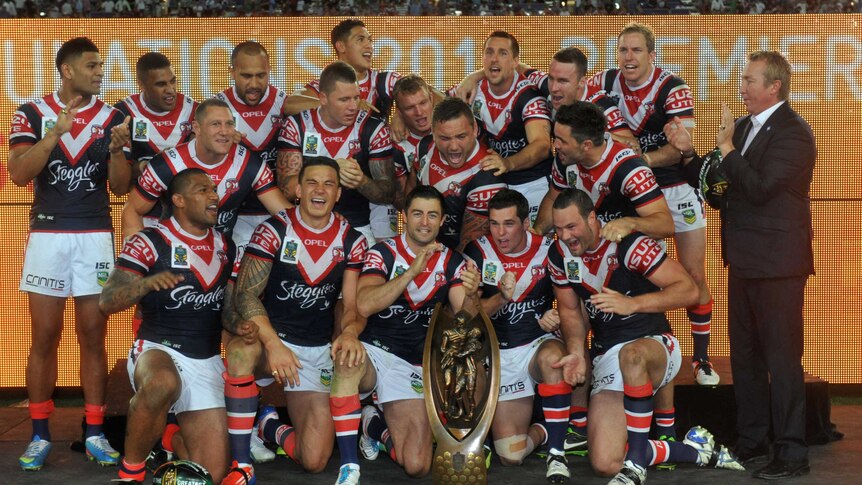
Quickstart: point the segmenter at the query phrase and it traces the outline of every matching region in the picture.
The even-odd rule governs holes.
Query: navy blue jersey
[[[78,231],[108,230],[112,228],[107,190],[110,135],[111,129],[123,122],[124,116],[120,112],[93,96],[87,104],[79,109],[70,131],[62,135],[59,142],[50,153],[46,165],[33,181],[34,197],[30,212],[30,230],[71,232]],[[9,138],[9,150],[35,145],[55,123],[60,112],[64,106],[55,92],[20,106],[13,116]]]
[[[361,98],[377,109],[381,117],[388,118],[393,101],[394,84],[403,76],[395,71],[379,71],[371,68],[364,79],[358,80]],[[306,84],[305,88],[312,92],[315,96],[319,94],[319,79],[315,79]]]
[[[552,239],[542,237],[526,232],[527,245],[521,252],[513,254],[505,254],[498,250],[492,238],[484,236],[468,244],[465,249],[465,256],[476,264],[482,275],[482,298],[492,297],[499,292],[497,285],[504,272],[515,272],[516,284],[512,299],[490,317],[495,329],[501,348],[513,348],[528,344],[546,333],[537,322],[551,306],[553,298],[550,277],[547,271],[548,261],[548,250],[554,243]]]
[[[418,174],[418,154],[421,143],[424,138],[414,134],[409,131],[407,137],[403,140],[397,143],[393,142],[392,147],[393,162],[396,177],[402,177],[411,172]]]
[[[382,120],[372,117],[366,111],[360,111],[353,125],[335,129],[328,128],[322,120],[318,109],[304,111],[287,118],[279,138],[279,151],[292,151],[301,153],[303,157],[354,158],[367,177],[371,179],[370,160],[392,159],[392,149],[389,129]],[[342,194],[334,210],[346,218],[353,228],[368,226],[370,217],[369,201],[356,189],[342,188]]]
[[[321,346],[332,341],[335,305],[342,290],[342,284],[345,271],[359,272],[362,268],[367,248],[367,241],[345,221],[331,216],[329,225],[319,231],[304,224],[297,208],[291,208],[263,222],[256,228],[245,251],[246,256],[263,260],[273,264],[263,296],[263,302],[273,327],[281,339],[296,345],[309,346]]]
[[[285,92],[269,84],[259,103],[253,106],[245,104],[237,94],[234,86],[214,96],[228,104],[235,120],[236,129],[245,135],[239,143],[247,148],[257,156],[275,173],[277,153],[278,135],[283,124],[282,110],[287,97]],[[269,213],[252,192],[240,208],[240,214],[264,215]]]
[[[527,79],[516,73],[512,85],[505,95],[499,97],[493,94],[487,81],[483,79],[478,84],[472,107],[474,116],[479,122],[486,145],[504,158],[517,154],[528,145],[526,130],[526,124],[533,120],[550,120],[550,111],[546,98],[542,97]],[[549,152],[547,158],[541,161],[533,167],[504,174],[504,181],[510,185],[524,184],[548,176],[552,160]]]
[[[368,318],[366,327],[360,337],[362,341],[394,354],[412,364],[421,366],[426,334],[436,303],[448,303],[449,289],[462,284],[460,276],[465,267],[463,257],[458,253],[445,247],[442,251],[435,254],[430,260],[424,272],[410,282],[407,288],[392,305]],[[415,256],[407,245],[406,236],[402,235],[395,238],[386,240],[373,246],[367,253],[361,276],[376,275],[388,281],[404,273],[413,261]]]
[[[663,132],[664,126],[675,117],[681,118],[686,125],[694,126],[693,98],[689,86],[679,77],[656,66],[648,81],[640,87],[632,88],[628,86],[618,69],[611,69],[597,73],[589,82],[590,90],[604,90],[617,103],[633,134],[638,138],[641,150],[644,154],[657,149],[669,143]],[[656,167],[654,171],[661,188],[686,183],[681,172],[681,164],[667,167]]]
[[[445,216],[443,225],[438,235],[438,240],[453,249],[459,246],[464,215],[466,210],[486,218],[488,213],[488,201],[501,189],[507,187],[502,178],[481,169],[479,162],[486,154],[486,148],[481,143],[477,143],[464,164],[458,169],[451,168],[441,156],[434,143],[420,143],[417,178],[419,184],[433,186],[443,195],[445,206]]]
[[[579,189],[589,194],[594,204],[597,216],[602,223],[623,217],[638,217],[637,208],[655,201],[664,198],[652,171],[633,150],[606,137],[606,148],[599,161],[593,167],[585,168],[576,163],[565,166],[559,159],[555,159],[551,180],[555,188],[561,191],[571,187]]]
[[[589,302],[591,296],[600,292],[603,286],[628,296],[633,296],[662,291],[647,278],[665,261],[667,256],[658,242],[640,233],[632,233],[618,243],[602,239],[595,250],[586,252],[580,257],[573,256],[566,245],[558,240],[549,252],[549,268],[553,284],[562,288],[572,288],[584,303],[593,333],[592,350],[594,356],[603,353],[615,345],[647,336],[672,332],[664,313],[638,313],[627,316],[601,312]]]
[[[203,237],[197,237],[184,231],[172,217],[153,227],[147,228],[133,235],[125,245],[116,263],[117,269],[130,272],[144,277],[167,271],[183,276],[183,280],[172,289],[153,291],[145,295],[139,303],[143,316],[143,321],[135,338],[165,345],[186,356],[197,359],[209,358],[219,354],[220,350],[222,325],[221,318],[225,294],[229,280],[235,277],[233,259],[236,251],[233,241],[211,228]]]

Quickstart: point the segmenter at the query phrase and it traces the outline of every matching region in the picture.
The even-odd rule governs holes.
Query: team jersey
[[[107,230],[112,228],[107,190],[110,136],[111,129],[123,122],[125,116],[93,95],[88,103],[79,109],[70,131],[62,135],[58,143],[49,154],[47,163],[33,181],[34,197],[30,212],[30,229],[35,231],[64,232]],[[61,110],[65,108],[56,92],[19,106],[13,116],[9,138],[9,149],[32,146],[39,142],[48,130],[53,127]],[[126,148],[125,154],[128,159],[129,153]]]
[[[482,128],[486,144],[503,158],[517,154],[529,144],[525,126],[533,120],[550,120],[550,110],[546,99],[541,96],[528,79],[516,73],[511,88],[502,96],[497,96],[492,93],[488,81],[483,79],[478,83],[472,107],[473,114]],[[549,153],[547,158],[541,161],[533,167],[504,174],[504,181],[511,186],[527,183],[547,176],[550,171],[552,161]]]
[[[593,355],[602,354],[616,344],[651,335],[670,333],[671,329],[664,313],[637,313],[627,316],[603,312],[590,303],[589,299],[606,287],[630,297],[662,291],[647,278],[666,260],[666,254],[658,242],[640,233],[632,233],[617,243],[602,239],[595,250],[587,251],[580,257],[575,257],[561,241],[557,241],[549,252],[549,269],[553,285],[562,288],[572,288],[584,303],[593,333],[592,348]]]
[[[634,151],[625,145],[612,140],[606,135],[605,141],[606,147],[599,161],[591,168],[583,168],[577,162],[566,166],[559,159],[555,159],[551,179],[554,187],[561,191],[571,187],[585,191],[593,202],[599,220],[604,223],[623,217],[638,217],[637,208],[663,198],[663,194],[652,171]]]
[[[592,93],[585,88],[579,101],[589,102],[598,106],[602,111],[607,121],[606,130],[612,133],[616,131],[628,130],[629,128],[615,100],[609,97],[605,91],[599,90]],[[537,69],[533,69],[526,72],[527,78],[543,97],[545,97],[551,110],[551,120],[553,121],[556,116],[556,112],[551,102],[551,96],[549,88],[549,75]]]
[[[219,211],[216,229],[230,236],[235,224],[240,205],[251,192],[262,194],[271,190],[278,190],[272,172],[264,162],[241,145],[233,145],[223,160],[213,165],[206,165],[196,157],[196,141],[189,142],[167,150],[153,158],[138,179],[135,188],[141,196],[148,200],[155,201],[165,193],[171,181],[176,174],[188,168],[196,168],[204,170],[216,185],[219,198]]]
[[[371,179],[370,162],[374,160],[392,159],[392,150],[389,129],[382,120],[372,117],[365,111],[360,111],[353,125],[335,129],[330,128],[322,121],[319,108],[305,111],[287,118],[281,132],[278,143],[279,151],[298,151],[305,157],[352,158],[356,160],[367,177]],[[335,211],[343,215],[353,227],[361,227],[369,225],[369,201],[357,189],[343,188],[341,197],[335,207]]]
[[[463,257],[458,253],[444,246],[442,251],[432,256],[424,272],[408,284],[407,288],[392,305],[368,318],[366,327],[359,340],[394,354],[412,364],[421,366],[426,334],[436,303],[447,303],[449,290],[462,284],[460,277],[465,267]],[[367,253],[360,278],[370,275],[380,276],[388,281],[404,273],[416,257],[408,247],[405,234],[374,245]]]
[[[392,148],[393,162],[395,169],[395,177],[402,177],[411,172],[418,173],[417,169],[418,165],[418,152],[420,148],[420,144],[425,137],[420,136],[408,131],[407,137],[398,143],[393,141]]]
[[[148,162],[157,154],[164,150],[189,141],[193,133],[192,124],[197,104],[194,100],[180,93],[176,93],[176,104],[173,110],[166,112],[156,112],[147,106],[142,95],[138,92],[116,103],[114,107],[126,116],[131,116],[131,157],[134,163]],[[151,217],[159,218],[164,210],[158,202],[147,215]]]
[[[273,327],[282,340],[301,346],[321,346],[332,341],[335,305],[342,290],[342,284],[345,271],[361,271],[367,247],[366,240],[345,221],[331,215],[329,225],[319,230],[309,227],[302,221],[297,208],[291,208],[261,223],[255,230],[245,251],[245,255],[271,263],[272,267],[263,296],[263,302]]]
[[[459,246],[465,211],[484,217],[488,215],[488,202],[500,189],[507,188],[501,177],[482,170],[479,161],[486,155],[486,147],[480,143],[476,143],[466,162],[458,169],[451,168],[443,159],[433,143],[429,143],[427,151],[422,149],[419,154],[419,168],[417,179],[419,184],[434,186],[443,196],[445,207],[445,218],[438,236],[439,241],[453,249]]]
[[[641,150],[644,154],[657,149],[669,143],[663,132],[664,126],[675,117],[681,118],[687,125],[694,126],[693,98],[690,88],[681,78],[666,70],[655,67],[647,82],[640,87],[632,88],[628,86],[618,69],[611,69],[597,73],[589,82],[589,90],[604,90],[618,105],[633,134],[638,138]],[[668,167],[656,167],[654,171],[660,186],[666,187],[685,183],[680,164]]]
[[[286,93],[272,85],[268,85],[265,93],[257,105],[251,106],[242,101],[233,86],[214,96],[228,104],[235,120],[236,129],[245,135],[239,143],[254,153],[275,173],[277,153],[278,135],[283,124],[282,108],[287,98]],[[240,209],[240,214],[249,214],[260,215],[267,214],[267,211],[254,194],[250,194]]]
[[[116,263],[117,269],[146,277],[167,271],[184,277],[174,288],[148,292],[139,302],[144,319],[135,338],[168,346],[191,358],[202,359],[218,355],[220,351],[222,324],[221,317],[228,281],[236,278],[234,261],[235,247],[230,239],[212,228],[202,237],[195,236],[182,229],[173,217],[136,233],[125,245]]]
[[[498,250],[492,238],[484,236],[468,244],[464,252],[466,257],[474,262],[481,272],[482,278],[482,298],[492,297],[499,292],[497,285],[505,272],[515,272],[516,284],[512,299],[490,317],[495,329],[501,348],[513,348],[528,344],[546,333],[537,322],[551,306],[553,298],[550,279],[546,269],[548,265],[548,250],[555,243],[552,239],[539,236],[526,232],[527,245],[521,252],[513,254],[505,254]]]
[[[395,83],[403,76],[399,73],[394,71],[379,71],[371,68],[367,73],[365,78],[358,81],[361,99],[365,100],[379,111],[378,116],[387,118],[393,102],[393,94]],[[315,96],[319,95],[319,79],[315,79],[306,84],[305,88],[311,92]]]

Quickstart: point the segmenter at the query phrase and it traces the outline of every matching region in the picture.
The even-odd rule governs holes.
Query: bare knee
[[[326,451],[318,448],[312,451],[303,450],[301,460],[304,470],[309,473],[320,473],[325,469],[331,456],[332,450]]]
[[[145,410],[153,412],[169,406],[179,392],[180,386],[176,373],[167,369],[159,369],[150,371],[143,379],[133,399],[133,407],[137,410]]]
[[[619,352],[619,363],[621,371],[625,374],[627,374],[633,371],[644,370],[646,369],[646,349],[640,344],[636,342],[632,342],[622,347]]]
[[[404,457],[403,466],[405,473],[412,478],[420,478],[426,476],[430,471],[431,461],[414,455],[412,456]]]
[[[259,341],[249,344],[244,341],[240,338],[234,338],[230,343],[226,352],[227,360],[227,369],[230,376],[235,377],[248,375],[252,374],[262,353],[261,345]]]

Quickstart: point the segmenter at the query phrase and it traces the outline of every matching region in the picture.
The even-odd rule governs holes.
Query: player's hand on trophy
[[[552,368],[561,368],[563,372],[563,380],[574,387],[585,382],[587,371],[587,367],[586,362],[582,353],[572,353],[562,357],[558,362],[552,364]]]
[[[289,348],[285,347],[280,339],[275,341],[273,345],[266,348],[267,356],[269,367],[272,371],[272,377],[280,384],[286,383],[291,387],[299,386],[300,382],[298,371],[302,367],[295,355]]]
[[[674,148],[682,153],[689,153],[694,151],[693,142],[690,134],[679,117],[675,117],[664,126],[663,131],[668,141]]]
[[[356,367],[364,363],[366,358],[366,351],[364,347],[357,337],[352,331],[346,330],[341,333],[333,342],[331,348],[331,358],[334,363],[336,362],[340,365],[347,365],[347,367]]]
[[[509,271],[504,273],[500,280],[498,284],[498,288],[501,294],[506,301],[511,301],[513,297],[515,289],[516,281],[516,276],[514,272]]]
[[[512,170],[511,164],[492,149],[487,150],[487,155],[479,161],[480,167],[485,171],[492,171],[495,176],[499,176]]]
[[[130,133],[130,124],[131,118],[130,116],[126,116],[122,123],[112,128],[109,147],[109,153],[115,153],[121,150],[126,146],[129,146],[131,138]]]
[[[343,187],[354,189],[358,188],[362,183],[364,175],[357,161],[351,157],[346,159],[337,159],[336,162],[338,163],[339,167],[340,180]]]
[[[247,344],[253,344],[258,341],[259,335],[259,328],[257,324],[252,321],[244,321],[238,325],[236,329],[236,335],[242,338],[243,342]]]
[[[625,316],[633,314],[637,311],[636,305],[633,299],[609,288],[603,287],[601,292],[594,295],[590,298],[590,303],[599,310],[605,313],[611,313]]]
[[[407,272],[411,280],[416,277],[424,271],[428,264],[428,263],[435,253],[442,251],[442,244],[438,242],[434,242],[422,248],[418,251],[414,260],[410,265]]]
[[[554,332],[558,330],[560,326],[560,319],[559,314],[557,310],[552,308],[546,311],[538,321],[539,326],[546,332],[550,333]]]
[[[144,278],[143,277],[142,281],[150,291],[159,291],[171,289],[184,280],[184,276],[167,271],[164,271]]]
[[[481,279],[480,273],[475,264],[471,260],[466,264],[466,268],[461,273],[460,278],[467,297],[471,297],[477,294],[477,293]]]
[[[69,102],[65,108],[62,108],[58,114],[57,119],[51,131],[57,135],[60,136],[70,131],[74,123],[74,121],[82,103],[82,96],[77,96]]]
[[[601,234],[604,239],[614,242],[619,242],[634,231],[635,225],[632,219],[627,217],[623,217],[611,221],[607,223],[602,227]]]

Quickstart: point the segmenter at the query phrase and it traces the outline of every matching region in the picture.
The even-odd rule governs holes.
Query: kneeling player
[[[175,412],[181,427],[180,433],[188,450],[187,458],[204,466],[218,483],[228,469],[227,424],[221,375],[225,369],[220,356],[222,307],[230,303],[234,247],[231,240],[213,229],[218,217],[218,193],[210,177],[201,169],[188,169],[176,174],[167,189],[172,216],[156,226],[137,233],[127,242],[101,295],[99,306],[105,314],[116,313],[139,303],[144,318],[126,364],[135,393],[129,405],[124,457],[119,472],[120,480],[139,484],[145,480],[145,458],[164,430],[168,411]],[[237,330],[242,334],[249,330],[247,326]]]
[[[336,484],[359,484],[357,437],[361,419],[363,454],[370,459],[375,459],[382,442],[391,458],[402,466],[408,475],[418,477],[426,475],[430,469],[432,457],[432,436],[425,408],[421,367],[426,331],[436,303],[448,302],[454,312],[474,308],[479,276],[476,270],[467,270],[461,255],[438,243],[436,239],[444,218],[443,197],[434,187],[420,186],[410,192],[405,201],[405,234],[376,244],[368,252],[358,285],[357,304],[359,314],[367,318],[367,327],[361,319],[345,327],[341,336],[343,347],[333,360],[335,367],[330,402],[342,464]],[[375,390],[383,413],[370,406],[360,412],[360,392],[366,395]]]
[[[646,480],[646,466],[667,461],[686,462],[738,470],[743,469],[724,446],[716,447],[712,435],[702,427],[694,427],[687,433],[683,442],[649,440],[654,392],[672,382],[681,364],[680,349],[663,312],[690,305],[698,299],[697,286],[679,263],[668,257],[656,241],[638,232],[631,233],[617,242],[601,238],[601,226],[589,194],[572,188],[563,190],[553,204],[552,219],[559,238],[549,254],[550,267],[563,332],[569,353],[563,360],[565,380],[570,383],[583,382],[586,368],[583,358],[584,337],[588,328],[593,330],[592,349],[593,365],[588,437],[590,460],[595,471],[602,476],[614,476],[611,485],[640,485]],[[583,321],[581,304],[585,306],[589,321]]]
[[[548,251],[554,240],[530,233],[529,203],[523,195],[510,189],[502,189],[489,200],[490,236],[483,236],[467,245],[465,255],[481,269],[483,287],[481,292],[483,309],[491,318],[500,344],[501,376],[499,401],[492,425],[495,449],[504,465],[518,465],[545,439],[549,449],[546,478],[553,483],[567,482],[570,475],[564,453],[564,440],[568,423],[570,398],[572,386],[563,381],[562,370],[555,364],[566,355],[566,348],[560,340],[545,331],[539,323],[542,318],[553,319],[551,283],[546,270]],[[545,421],[543,425],[529,427],[533,406],[533,388],[536,383],[541,397]]]
[[[287,409],[294,428],[279,423],[274,407],[263,408],[258,428],[266,439],[279,444],[289,456],[310,472],[322,472],[331,456],[335,434],[328,406],[332,368],[332,355],[340,347],[343,337],[336,338],[332,346],[335,306],[341,292],[344,310],[341,322],[350,327],[356,319],[356,285],[367,246],[365,238],[345,221],[335,217],[332,211],[341,193],[338,164],[327,157],[305,159],[299,174],[296,190],[300,205],[265,221],[256,228],[243,256],[237,283],[236,306],[241,321],[252,321],[259,329],[259,340],[231,339],[226,350],[228,373],[224,379],[232,455],[238,464],[225,482],[232,484],[252,483],[254,475],[249,454],[249,442],[258,405],[258,392],[254,375],[271,377],[285,386]]]

